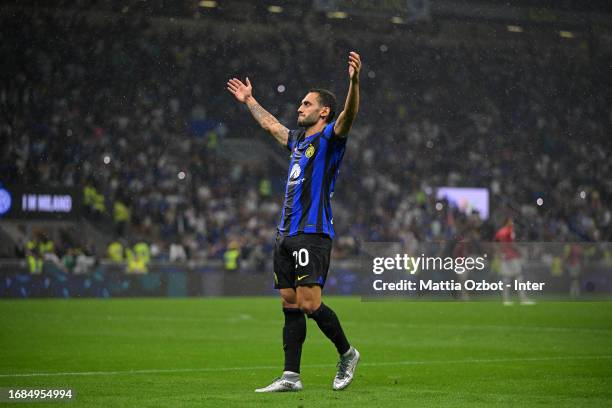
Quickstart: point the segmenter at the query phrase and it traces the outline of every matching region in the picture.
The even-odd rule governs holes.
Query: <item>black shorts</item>
[[[274,289],[289,288],[294,288],[298,286],[318,285],[323,287],[327,277],[330,261],[330,257],[332,245],[332,241],[330,237],[324,234],[300,234],[288,237],[277,234],[274,255]]]

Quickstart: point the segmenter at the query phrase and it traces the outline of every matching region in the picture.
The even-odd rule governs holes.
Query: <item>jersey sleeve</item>
[[[292,151],[296,141],[299,130],[290,130],[289,133],[286,148],[290,151]]]
[[[337,137],[337,136],[334,131],[334,128],[336,121],[333,121],[327,125],[326,126],[323,131],[323,135],[325,139],[330,140],[333,138]]]

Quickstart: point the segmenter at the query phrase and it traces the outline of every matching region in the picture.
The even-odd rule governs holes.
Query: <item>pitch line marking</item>
[[[0,378],[33,377],[89,376],[102,376],[123,375],[146,374],[178,373],[203,372],[241,371],[278,369],[278,366],[252,366],[250,367],[228,367],[206,368],[164,369],[151,369],[135,370],[113,371],[95,371],[73,372],[51,372],[8,374],[0,374]],[[376,367],[381,366],[419,365],[440,364],[473,364],[496,363],[519,362],[553,361],[576,360],[605,359],[612,359],[612,355],[600,355],[598,356],[569,356],[547,357],[521,358],[491,359],[472,359],[456,360],[422,361],[405,361],[370,363],[365,362],[360,364],[360,366]],[[305,368],[319,368],[332,367],[332,364],[310,364],[301,366]]]
[[[481,330],[505,330],[534,331],[538,332],[542,331],[557,332],[578,332],[607,334],[612,332],[612,328],[590,328],[578,327],[574,328],[566,327],[532,326],[496,325],[443,324],[431,324],[384,322],[370,322],[373,324],[385,327],[398,328],[428,328],[432,327],[450,329]],[[106,321],[131,320],[157,322],[161,321],[176,322],[195,322],[199,323],[208,322],[237,323],[243,323],[247,321],[258,324],[275,325],[279,325],[279,320],[259,320],[248,314],[232,314],[231,317],[227,317],[213,318],[208,316],[194,317],[164,316],[129,316],[111,315],[105,316],[83,315],[71,315],[70,318],[76,318],[97,319]],[[65,319],[65,317],[54,314],[37,313],[32,316],[46,318],[52,318]],[[348,320],[341,323],[346,326],[356,326],[360,322]]]

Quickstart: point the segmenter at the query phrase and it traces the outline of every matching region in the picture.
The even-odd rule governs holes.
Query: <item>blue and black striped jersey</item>
[[[347,138],[334,135],[334,121],[326,126],[322,132],[306,137],[304,129],[290,131],[287,146],[291,153],[291,157],[281,218],[278,229],[279,233],[285,236],[291,236],[300,233],[322,233],[334,238],[333,217],[330,203],[339,169],[345,151]]]

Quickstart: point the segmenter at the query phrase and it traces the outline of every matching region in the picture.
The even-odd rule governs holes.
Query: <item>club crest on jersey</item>
[[[292,168],[290,174],[290,179],[293,180],[297,179],[300,175],[301,173],[301,169],[299,164],[297,163],[295,163]]]
[[[315,149],[314,147],[311,143],[306,150],[305,152],[305,156],[308,158],[310,158],[314,155]]]

